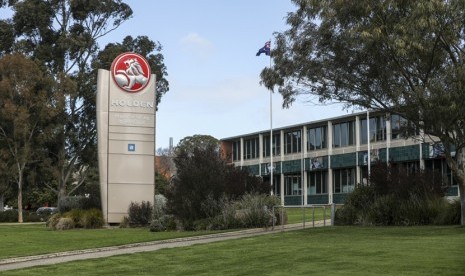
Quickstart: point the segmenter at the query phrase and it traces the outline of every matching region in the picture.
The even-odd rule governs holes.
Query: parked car
[[[40,216],[48,216],[54,214],[58,212],[58,209],[55,207],[41,207],[37,209],[36,214]]]

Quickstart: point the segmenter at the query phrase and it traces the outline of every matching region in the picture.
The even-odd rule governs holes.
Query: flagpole
[[[274,193],[273,180],[274,177],[273,172],[273,134],[272,107],[272,89],[270,89],[270,177],[271,195],[275,194]],[[270,71],[271,69],[272,64],[271,53],[271,44],[270,45],[270,56],[269,54],[270,60]],[[271,42],[271,40],[270,38],[270,44]]]
[[[368,171],[368,176],[367,183],[369,183],[370,176],[371,172],[371,148],[370,141],[371,137],[370,136],[370,124],[369,111],[367,108],[367,145],[368,155],[367,159]]]

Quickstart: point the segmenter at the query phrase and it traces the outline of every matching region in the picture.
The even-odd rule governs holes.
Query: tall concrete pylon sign
[[[151,74],[151,69],[144,57],[134,53],[123,53],[114,60],[110,71],[102,69],[98,70],[97,106],[98,156],[102,209],[105,221],[109,223],[120,223],[123,217],[127,215],[128,208],[131,202],[137,202],[148,201],[154,204],[155,182],[154,162],[155,154],[155,114],[156,106],[155,75]]]

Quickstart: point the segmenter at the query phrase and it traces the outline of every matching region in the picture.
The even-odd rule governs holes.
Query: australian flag
[[[263,47],[259,49],[256,55],[256,56],[260,56],[260,54],[264,53],[268,56],[270,56],[270,49],[271,41],[267,41]]]

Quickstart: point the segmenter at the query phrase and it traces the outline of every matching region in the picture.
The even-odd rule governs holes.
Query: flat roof
[[[302,123],[275,128],[273,128],[273,131],[279,131],[285,129],[289,129],[301,127],[305,125],[315,125],[330,121],[337,121],[342,119],[347,118],[353,117],[366,114],[367,110],[362,112],[358,112],[347,115],[338,116],[320,120],[313,121],[309,121]],[[242,137],[253,136],[265,133],[269,133],[271,129],[266,129],[268,130],[264,130],[245,134],[229,137],[220,139],[220,141],[236,140],[237,139]],[[377,113],[380,111],[373,111],[373,113]]]

